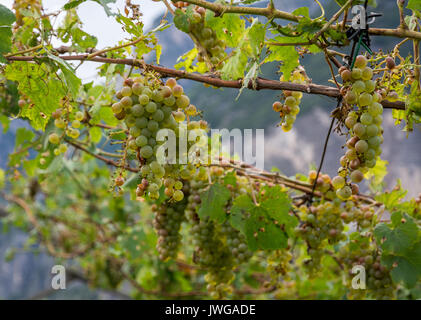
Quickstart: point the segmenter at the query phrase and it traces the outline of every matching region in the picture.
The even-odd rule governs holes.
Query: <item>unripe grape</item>
[[[176,190],[175,192],[174,190],[173,199],[176,201],[181,201],[184,197],[184,193],[180,190]]]
[[[367,110],[369,114],[373,117],[374,117],[383,113],[383,107],[380,103],[374,102],[372,104],[368,106]]]
[[[367,160],[371,160],[375,159],[376,154],[374,150],[374,149],[371,148],[367,150],[364,154],[365,159]]]
[[[132,95],[132,89],[130,87],[126,86],[124,86],[121,90],[121,92],[120,90],[122,96],[124,97],[128,97]]]
[[[179,85],[175,85],[172,89],[172,90],[174,97],[180,97],[183,93],[183,87]]]
[[[57,133],[51,133],[48,138],[49,142],[53,144],[58,144],[60,141],[60,139]]]
[[[368,125],[366,131],[367,136],[370,137],[376,136],[379,132],[379,130],[377,126],[378,125],[372,124],[370,125]]]
[[[183,187],[183,183],[180,181],[176,181],[174,185],[174,188],[177,190],[181,190]]]
[[[150,120],[148,123],[147,129],[148,128],[151,132],[155,132],[158,131],[159,127],[159,126],[158,122],[154,121],[155,120]]]
[[[131,109],[131,113],[133,114],[133,116],[137,117],[141,117],[143,115],[145,110],[144,109],[142,105],[138,104],[134,105]]]
[[[120,102],[123,106],[124,107],[128,107],[132,105],[133,103],[132,99],[129,97],[126,96],[124,97],[120,100]]]
[[[363,153],[368,150],[368,143],[364,140],[359,140],[355,145],[355,150],[359,153]]]
[[[358,170],[356,170],[352,172],[350,176],[352,182],[357,183],[361,182],[364,178],[364,176],[362,172]]]
[[[141,132],[141,129],[139,127],[135,126],[134,126],[130,128],[129,132],[131,136],[135,137],[135,138],[139,136]]]
[[[372,137],[368,139],[368,145],[373,148],[375,148],[379,146],[380,146],[381,140],[378,136],[374,136],[376,137]]]
[[[345,96],[345,101],[349,104],[353,104],[357,102],[357,95],[352,91],[348,91],[346,95]]]
[[[76,111],[75,118],[76,120],[81,121],[84,119],[84,113],[80,111],[78,111],[77,113]]]
[[[190,103],[190,99],[185,95],[182,95],[176,99],[176,103],[177,107],[183,109],[187,107]]]
[[[348,160],[346,156],[342,156],[340,159],[340,163],[342,167],[345,167],[348,161]]]
[[[352,195],[352,190],[349,186],[345,186],[342,188],[337,190],[336,193],[339,198],[343,200],[345,200],[349,199]]]
[[[201,33],[202,37],[205,39],[209,39],[211,37],[213,32],[212,33],[212,29],[208,28],[204,28]]]
[[[353,80],[358,80],[362,78],[362,70],[358,68],[354,68],[351,72],[351,76]]]
[[[170,97],[172,95],[172,91],[170,87],[168,86],[163,86],[162,88],[161,86],[161,90],[162,96],[165,98],[163,99]]]
[[[293,126],[292,124],[287,124],[286,123],[282,124],[282,127],[281,127],[284,132],[287,132],[291,130]]]
[[[64,120],[62,119],[55,119],[54,123],[56,127],[61,129],[65,128],[66,124]]]
[[[148,141],[147,137],[143,136],[144,135],[140,135],[136,138],[135,142],[138,147],[145,147],[143,146],[147,145]]]
[[[360,122],[365,125],[368,125],[372,123],[373,119],[373,118],[368,112],[364,112],[361,116],[360,118]]]
[[[279,112],[282,111],[282,107],[283,107],[282,103],[278,101],[275,101],[272,106],[272,107],[275,112]]]
[[[293,93],[292,91],[292,96],[298,101],[302,99],[303,93],[298,91],[294,91]]]
[[[152,114],[152,119],[158,122],[159,122],[163,121],[165,116],[163,112],[163,111],[158,109],[158,110],[154,111],[156,112]]]
[[[149,113],[154,113],[157,109],[157,104],[154,102],[150,102],[146,105],[145,110]]]
[[[365,67],[362,71],[362,79],[365,80],[371,80],[373,76],[373,70],[369,67]]]
[[[371,80],[368,80],[364,82],[365,86],[365,91],[369,93],[373,93],[373,92],[375,89],[376,85],[375,81]],[[374,96],[373,99],[374,101]]]
[[[137,82],[133,84],[132,89],[132,93],[139,96],[140,95],[142,94],[142,91],[144,87],[140,82]]]
[[[82,125],[81,124],[79,120],[73,120],[72,123],[72,127],[77,128],[78,128]]]
[[[351,149],[347,150],[345,154],[348,159],[351,160],[356,159],[358,156],[355,149]]]
[[[146,117],[142,117],[140,118],[136,118],[135,121],[135,126],[140,129],[146,128],[148,124],[148,119]]]
[[[285,105],[286,105],[291,108],[296,105],[297,105],[297,100],[292,96],[290,96],[286,98],[285,101]]]
[[[343,81],[343,82],[347,82],[351,80],[352,79],[352,75],[350,70],[344,70],[344,71],[340,73],[341,77]]]
[[[186,111],[187,115],[191,116],[195,116],[197,114],[197,110],[195,106],[191,104],[186,108]]]
[[[365,68],[368,62],[365,56],[361,55],[358,55],[355,60],[354,67],[363,69],[364,68]]]
[[[345,186],[345,179],[343,177],[339,176],[335,176],[332,180],[332,184],[335,189],[339,189]]]
[[[360,138],[361,138],[365,135],[366,131],[366,127],[361,123],[356,123],[353,128],[353,132]]]
[[[138,100],[141,106],[142,105],[146,105],[148,104],[150,100],[148,96],[145,94],[141,94],[138,99]]]
[[[366,89],[366,87],[364,82],[360,80],[357,81],[353,84],[352,89],[354,91],[358,94],[359,94],[365,91]]]
[[[175,97],[174,96],[170,96],[170,97],[164,99],[163,101],[166,106],[174,106],[174,105],[176,101]]]
[[[369,106],[372,102],[372,96],[368,93],[362,93],[359,98],[359,102],[360,106]]]
[[[153,92],[152,99],[156,102],[162,102],[164,98],[161,92],[162,91],[154,90]]]
[[[169,78],[166,82],[166,86],[172,89],[173,88],[177,85],[177,83],[175,79],[173,78]]]
[[[386,98],[388,100],[391,102],[396,102],[399,98],[398,94],[394,91],[393,91],[389,92],[389,93]]]
[[[374,124],[378,125],[378,126],[382,124],[383,120],[383,116],[382,115],[378,115],[374,117],[373,122]]]
[[[140,153],[141,157],[146,159],[151,157],[153,155],[153,151],[152,147],[151,147],[147,145],[145,146],[140,149]]]
[[[180,111],[175,111],[177,112],[173,112],[174,119],[178,122],[183,122],[185,119],[185,115],[184,113]]]

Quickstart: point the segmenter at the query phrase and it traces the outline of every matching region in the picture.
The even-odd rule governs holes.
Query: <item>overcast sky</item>
[[[88,1],[78,6],[78,13],[83,24],[83,30],[97,37],[98,41],[97,48],[101,48],[113,46],[127,37],[127,33],[123,32],[121,25],[116,22],[114,17],[107,17],[102,7],[98,4],[92,1]],[[142,19],[146,29],[151,28],[153,22],[157,17],[165,12],[165,5],[161,2],[155,2],[151,0],[133,0],[133,4],[140,4],[143,15]],[[82,78],[83,82],[93,81],[96,76],[96,71],[97,63],[89,62],[91,63],[84,63],[77,71],[78,76]],[[44,0],[43,3],[44,8],[47,13],[56,11],[63,7],[67,0]],[[117,0],[115,4],[108,5],[113,9],[113,12],[123,12],[125,0]],[[51,22],[54,23],[54,27],[58,27],[65,14],[61,14],[56,20],[52,19]],[[13,0],[0,0],[1,3],[11,9],[12,9]],[[53,45],[61,45],[57,43]]]

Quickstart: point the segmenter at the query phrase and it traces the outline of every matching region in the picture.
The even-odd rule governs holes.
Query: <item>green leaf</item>
[[[283,74],[285,81],[288,81],[293,70],[299,66],[299,56],[294,46],[269,46],[270,54],[265,58],[265,63],[275,61],[281,61],[282,63],[280,70]],[[282,37],[278,36],[273,39],[273,41],[281,43],[290,43],[295,41],[288,37]]]
[[[0,122],[2,125],[3,129],[3,133],[6,133],[8,131],[10,123],[10,119],[5,115],[4,114],[0,114]]]
[[[64,77],[62,77],[74,98],[76,98],[78,94],[80,86],[81,86],[81,80],[76,76],[74,71],[71,65],[64,60],[48,52],[47,51],[47,56],[52,60],[57,63],[57,64],[62,72]]]
[[[395,188],[391,191],[380,194],[375,197],[375,200],[384,204],[386,208],[386,209],[391,210],[399,206],[401,200],[406,196],[407,192],[407,190],[405,190],[399,187],[400,188]]]
[[[210,10],[207,10],[206,14],[205,19],[206,26],[212,28],[216,33],[217,38],[225,41],[231,47],[237,47],[242,39],[245,32],[245,20],[241,19],[238,14],[229,13],[216,17],[214,13]]]
[[[8,26],[12,24],[16,19],[14,13],[4,5],[0,4],[0,26],[8,25],[6,26]]]
[[[11,25],[15,20],[15,16],[12,11],[11,11],[5,6],[0,4],[0,62],[6,63],[8,61],[2,55],[11,51],[11,44],[12,46],[11,38],[12,36]]]
[[[374,231],[374,235],[379,243],[381,243],[381,246],[385,253],[400,254],[404,251],[411,247],[418,237],[418,228],[416,224],[411,217],[406,214],[402,215],[399,211],[392,214],[393,225],[393,229],[383,223],[376,226]]]
[[[409,0],[407,7],[408,9],[421,11],[421,1],[419,0]]]
[[[298,8],[291,13],[298,16],[304,16],[302,17],[310,18],[309,11],[309,7],[302,7]]]
[[[190,32],[191,24],[190,19],[188,13],[183,11],[180,9],[176,9],[173,21],[174,21],[174,25],[180,30],[187,33]]]
[[[66,95],[64,83],[56,78],[55,74],[51,78],[49,67],[43,63],[39,64],[30,64],[26,62],[15,62],[6,66],[5,75],[7,79],[18,82],[18,87],[19,91],[30,99],[31,103],[23,108],[21,110],[20,116],[30,119],[32,127],[36,130],[44,130],[46,125],[52,114],[56,109],[60,107],[60,101],[62,97]]]
[[[102,132],[100,128],[98,127],[91,127],[89,130],[89,132],[92,142],[96,143],[100,142],[102,136]]]
[[[248,195],[241,195],[234,200],[231,208],[230,217],[230,222],[233,227],[243,233],[247,240],[248,245],[251,250],[256,250],[260,249],[267,250],[286,248],[288,237],[292,237],[294,234],[293,230],[298,223],[297,219],[289,214],[291,206],[290,201],[285,193],[278,187],[271,188],[267,187],[263,189],[264,196],[261,199],[260,205],[255,205]]]
[[[248,54],[244,51],[239,49],[236,52],[232,57],[227,60],[221,71],[222,75],[222,79],[227,80],[243,78],[248,59]]]
[[[248,32],[249,42],[251,49],[252,53],[255,57],[259,56],[263,47],[264,40],[266,31],[265,27],[262,23],[258,22],[254,23],[253,23]]]
[[[210,186],[208,190],[204,191],[201,195],[201,206],[198,212],[199,217],[202,219],[208,217],[212,220],[219,222],[223,222],[227,217],[225,206],[230,198],[231,194],[229,190],[224,186],[218,183],[215,183]]]
[[[224,179],[224,184],[225,186],[230,185],[234,187],[238,186],[237,185],[237,182],[236,175],[234,171],[230,171],[232,172],[229,172],[225,175],[223,181]]]
[[[262,196],[260,206],[267,211],[269,216],[275,220],[278,225],[284,225],[284,229],[288,234],[291,238],[294,234],[294,229],[298,223],[298,219],[294,216],[290,214],[291,206],[291,202],[286,192],[281,190],[283,189],[280,186],[270,187],[265,186],[263,190],[264,195]]]
[[[280,225],[274,223],[273,220],[264,208],[255,206],[250,213],[250,218],[247,219],[245,223],[245,234],[249,248],[252,250],[256,250],[260,249],[265,250],[273,250],[285,248],[287,245],[287,236]]]
[[[236,229],[240,231],[244,234],[246,233],[245,228],[246,221],[250,218],[250,213],[255,206],[250,197],[246,194],[241,195],[234,199],[233,204],[231,208],[230,215],[230,224]]]
[[[115,0],[91,0],[97,3],[103,7],[105,12],[106,12],[107,16],[111,16],[115,15],[115,14],[111,12],[110,8],[108,6],[109,3],[114,3],[117,1]],[[68,10],[74,8],[87,1],[89,0],[75,0],[65,4],[63,8],[66,10]]]
[[[24,128],[18,128],[16,131],[15,145],[16,147],[17,148],[23,144],[24,142],[28,142],[32,140],[35,136],[35,135],[31,130]]]

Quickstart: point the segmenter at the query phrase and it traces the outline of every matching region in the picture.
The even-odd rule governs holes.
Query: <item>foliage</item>
[[[334,46],[348,50],[349,41],[338,17],[332,25],[324,15],[313,19],[308,8],[299,8],[289,14],[276,10],[264,18],[243,12],[215,12],[183,2],[171,3],[175,28],[191,36],[193,47],[180,57],[173,69],[159,66],[162,48],[158,40],[160,33],[170,29],[164,16],[157,28],[144,32],[139,6],[127,1],[124,14],[111,11],[114,0],[95,0],[113,20],[119,23],[128,36],[114,47],[98,50],[96,37],[84,31],[76,9],[87,0],[71,0],[56,14],[63,16],[61,26],[54,26],[39,0],[16,0],[12,11],[0,4],[0,122],[5,133],[14,117],[26,120],[27,124],[16,130],[14,152],[8,155],[8,167],[0,171],[1,196],[7,203],[7,216],[1,219],[5,230],[14,225],[30,234],[25,249],[32,249],[34,244],[63,262],[75,261],[84,278],[94,287],[120,290],[125,282],[131,283],[133,298],[259,298],[364,299],[419,298],[421,272],[420,199],[407,200],[399,185],[391,191],[385,191],[383,180],[387,173],[387,161],[381,159],[383,107],[392,107],[396,125],[404,121],[408,135],[421,120],[419,52],[404,56],[399,39],[393,52],[380,51],[369,56],[357,52],[350,63],[332,71],[341,53],[330,51]],[[200,106],[194,106],[184,88],[172,76],[197,80],[212,86],[236,87],[241,90],[279,88],[281,95],[272,108],[280,115],[282,130],[290,131],[296,118],[303,93],[317,93],[339,98],[338,108],[332,113],[338,129],[346,127],[348,152],[340,159],[341,167],[336,178],[314,171],[288,178],[277,171],[265,172],[235,159],[222,159],[215,164],[209,160],[216,155],[206,148],[204,162],[197,162],[199,152],[183,152],[181,138],[194,135],[186,147],[198,147],[209,142],[209,125],[202,117]],[[337,88],[314,85],[300,62],[307,54],[325,57]],[[173,144],[179,157],[188,156],[189,162],[158,163],[160,148],[165,145],[160,129],[173,129],[178,140]],[[404,21],[414,37],[407,40],[419,45],[420,9],[417,1],[411,0],[406,6],[413,11]],[[98,81],[85,83],[77,75],[75,62],[84,63],[89,60],[103,64],[98,69]],[[355,290],[350,287],[352,266],[363,265],[368,272],[367,291]],[[262,79],[262,71],[276,63],[281,81]],[[364,177],[370,181],[370,194],[361,195],[357,185]],[[407,37],[401,29],[393,29],[393,35]],[[52,46],[57,40],[67,45],[59,48]],[[348,1],[335,1],[341,7]],[[242,1],[243,6],[256,1]],[[284,15],[289,22],[281,24]]]

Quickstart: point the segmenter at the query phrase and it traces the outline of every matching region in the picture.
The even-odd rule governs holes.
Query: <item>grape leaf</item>
[[[241,195],[234,200],[231,208],[230,217],[230,222],[233,227],[241,232],[245,235],[248,245],[251,250],[256,250],[261,249],[266,250],[286,248],[288,237],[292,237],[294,233],[293,230],[299,221],[293,216],[289,215],[289,211],[291,206],[290,202],[285,193],[279,188],[264,188],[264,197],[262,197],[260,205],[255,205],[248,195]]]
[[[382,261],[387,267],[392,268],[391,274],[392,278],[395,282],[402,282],[409,287],[413,287],[421,276],[421,249],[420,232],[418,227],[414,220],[410,216],[405,213],[398,212],[394,212],[391,218],[392,222],[388,225],[382,223],[375,227],[374,235],[382,249]]]
[[[386,265],[387,267],[392,268],[391,273],[392,278],[395,283],[402,282],[409,288],[414,287],[421,277],[421,242],[418,242],[412,247],[404,252],[399,256],[393,255],[386,255],[382,256],[382,263]]]
[[[15,20],[15,16],[12,11],[3,5],[0,4],[0,61],[5,63],[8,61],[2,55],[11,51],[11,43],[12,45],[11,38],[12,36],[11,25]]]
[[[20,116],[29,118],[32,125],[35,130],[44,130],[47,123],[50,118],[53,111],[60,107],[60,99],[66,94],[64,84],[54,77],[50,77],[48,67],[43,63],[39,65],[37,64],[29,64],[26,62],[15,62],[8,65],[5,70],[5,75],[7,79],[18,82],[18,90],[30,99],[31,103],[23,107],[21,111]]]
[[[211,10],[207,10],[205,18],[206,27],[207,26],[213,29],[216,33],[217,38],[226,41],[229,47],[234,47],[238,46],[245,32],[245,20],[241,19],[239,15],[235,14],[225,14],[221,16],[215,17],[215,15]]]
[[[418,239],[419,233],[418,227],[411,217],[406,214],[403,214],[399,212],[392,213],[392,228],[384,223],[377,225],[374,231],[374,235],[376,239],[386,253],[399,254],[412,246],[414,242]]]
[[[115,0],[91,0],[97,3],[103,7],[105,12],[106,12],[107,16],[112,16],[116,14],[112,13],[108,5],[110,3],[114,3],[117,1]],[[66,10],[72,9],[89,0],[75,0],[65,4],[63,8]]]
[[[237,185],[237,182],[236,175],[234,171],[230,172],[228,172],[224,177],[224,184],[225,186],[230,185],[234,187],[238,186]]]
[[[185,12],[180,9],[176,9],[173,21],[174,21],[174,25],[180,30],[187,33],[190,32],[191,26],[191,20],[190,16],[192,11],[192,6],[188,6],[190,7],[187,7],[186,12]]]
[[[238,49],[234,55],[226,61],[225,65],[224,66],[221,71],[222,75],[222,79],[225,80],[238,79],[243,77],[244,76],[244,72],[247,64],[248,59],[248,55],[247,52],[242,50]]]
[[[280,71],[283,73],[285,81],[288,81],[292,71],[299,66],[299,56],[294,46],[275,46],[271,45],[273,46],[268,46],[270,51],[269,55],[265,58],[265,63],[275,61],[282,61],[282,65],[280,67]],[[273,39],[273,41],[281,43],[290,43],[294,41],[288,37],[284,37],[278,36]]]
[[[408,9],[421,11],[421,1],[417,0],[409,0],[407,7]]]
[[[260,249],[265,250],[273,250],[285,248],[287,245],[287,236],[280,225],[276,224],[265,209],[261,207],[255,206],[250,213],[250,217],[246,220],[244,228],[248,246],[253,251]]]
[[[392,191],[383,193],[376,196],[375,199],[377,201],[383,203],[388,210],[392,210],[397,207],[400,203],[401,200],[406,196],[407,192],[407,191],[399,187],[400,188],[394,188]]]
[[[4,114],[0,114],[0,122],[2,125],[3,129],[3,133],[6,133],[8,131],[10,123],[10,119],[5,115]]]
[[[76,98],[78,94],[80,86],[81,86],[81,80],[76,76],[74,71],[71,65],[64,60],[48,52],[47,51],[47,56],[52,60],[57,63],[57,64],[62,72],[63,76],[62,79],[66,84],[73,97]]]
[[[201,206],[198,212],[199,217],[202,219],[208,217],[212,220],[220,222],[223,222],[227,217],[225,206],[230,198],[231,194],[229,190],[224,186],[218,183],[210,185],[209,189],[203,192],[200,197],[201,199]]]
[[[291,238],[294,234],[294,229],[298,223],[298,219],[294,216],[290,214],[291,206],[291,202],[287,194],[282,189],[279,185],[274,187],[263,187],[263,194],[260,200],[261,200],[260,205],[267,211],[269,216],[275,220],[279,225],[284,225],[284,229],[288,234]]]

